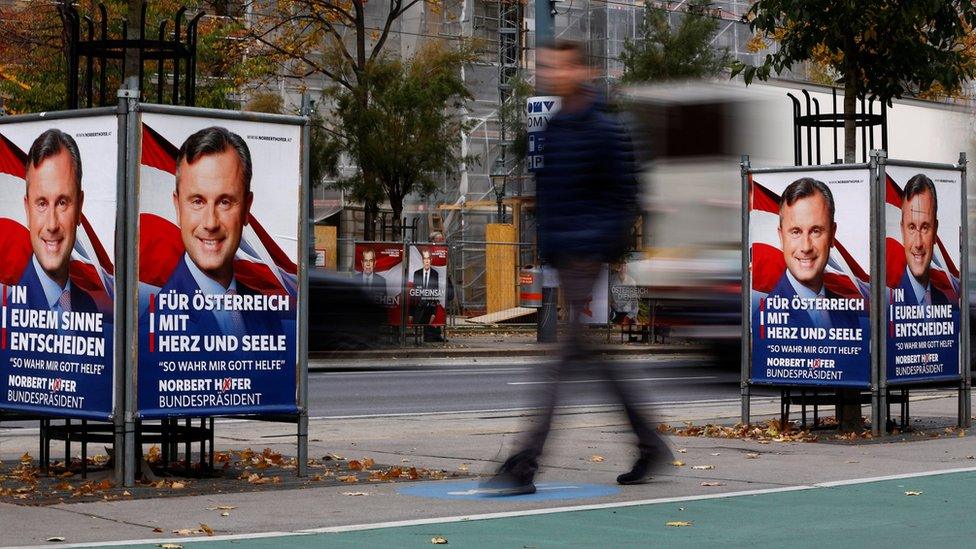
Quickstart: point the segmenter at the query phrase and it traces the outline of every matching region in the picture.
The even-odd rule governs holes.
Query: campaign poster
[[[447,245],[431,244],[411,244],[409,248],[408,275],[408,291],[410,307],[409,325],[421,325],[444,326],[446,319],[447,271],[448,249]]]
[[[402,268],[404,247],[402,243],[390,242],[356,242],[355,249],[354,280],[364,288],[368,296],[376,303],[384,307],[387,311],[389,324],[398,327],[401,323],[400,305],[403,279]]]
[[[142,113],[140,135],[138,279],[139,283],[137,396],[140,417],[152,417],[295,412],[296,407],[296,381],[300,197],[301,187],[301,127],[295,125],[150,113]]]
[[[566,302],[566,307],[571,319],[575,314],[580,324],[607,325],[610,318],[610,311],[609,265],[603,264],[595,279],[593,288],[578,311],[570,304]]]
[[[114,375],[114,256],[119,144],[117,116],[98,116],[0,124],[0,409],[102,420],[113,415]]]
[[[887,166],[885,195],[886,261],[885,323],[886,329],[886,377],[889,383],[928,381],[960,377],[959,350],[960,326],[960,243],[962,180],[961,171],[924,169],[899,166]]]
[[[761,384],[870,387],[870,230],[870,172],[865,168],[858,169],[776,173],[756,173],[751,176],[749,230],[750,237],[752,382]]]
[[[640,285],[630,273],[639,257],[634,258],[611,265],[609,277],[609,293],[610,323],[621,326],[645,326],[650,325],[650,301],[648,297],[650,288]]]

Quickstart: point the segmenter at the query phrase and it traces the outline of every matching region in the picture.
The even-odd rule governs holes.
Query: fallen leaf
[[[598,455],[592,455],[589,459],[590,462],[600,463],[605,461],[605,457]]]
[[[448,542],[446,538],[440,536],[436,536],[431,538],[431,543],[434,544],[447,544]]]
[[[922,492],[920,491],[906,491],[905,494],[907,496],[918,496],[922,494]]]
[[[171,485],[172,490],[173,489],[182,489],[186,487],[186,483],[178,481],[174,481]]]
[[[362,461],[362,465],[364,469],[368,469],[372,468],[375,464],[375,461],[371,458],[365,457]]]
[[[163,549],[183,549],[183,545],[170,543],[165,543],[158,546],[162,548]]]
[[[670,521],[666,523],[667,528],[668,527],[688,527],[692,526],[692,522],[688,521]]]
[[[208,510],[232,510],[237,508],[236,506],[226,505],[219,505],[215,506],[205,508]]]
[[[695,470],[710,470],[715,468],[715,466],[713,465],[698,465],[690,467]]]
[[[191,535],[198,532],[199,531],[195,529],[191,529],[185,528],[183,529],[178,529],[173,531],[173,533],[180,535],[186,536]]]
[[[468,472],[469,468],[469,464],[465,463],[463,463],[458,466],[458,470],[462,472]]]
[[[720,456],[721,454],[717,452],[716,453],[712,453],[709,455],[714,456]]]
[[[358,482],[358,478],[354,475],[348,475],[344,476],[340,476],[336,478],[341,482],[350,483],[356,483]]]
[[[679,460],[676,460],[672,462],[672,465],[678,467],[684,466],[685,464],[684,462]]]
[[[967,457],[966,455],[966,459],[971,460],[976,459],[976,456],[972,455],[968,455]]]
[[[155,533],[163,533],[163,532],[162,528],[156,527],[151,530]]]
[[[347,464],[347,465],[350,470],[361,470],[364,468],[362,463],[360,461],[356,460],[350,460]]]
[[[719,482],[701,482],[700,486],[706,487],[710,487],[723,486],[726,484]]]
[[[687,451],[687,449],[685,448],[680,448],[682,449],[677,449],[677,452],[680,453],[686,453]]]
[[[230,513],[225,511],[220,514],[222,517],[226,517],[230,516]]]
[[[757,453],[747,453],[745,457],[748,459],[755,459],[759,458],[759,454]]]
[[[213,536],[214,534],[214,530],[206,524],[202,523],[200,523],[200,529],[208,536]]]
[[[356,492],[343,492],[340,494],[347,496],[367,496],[368,494],[369,493],[358,491]]]
[[[52,542],[64,542],[66,538],[62,536],[52,536],[54,537],[50,537],[45,541]]]

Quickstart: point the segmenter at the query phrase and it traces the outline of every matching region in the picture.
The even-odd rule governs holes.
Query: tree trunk
[[[402,219],[403,207],[403,197],[389,196],[392,211],[393,223],[393,231],[394,229],[393,239],[397,241],[403,240],[404,232],[404,220]]]
[[[138,39],[140,35],[141,13],[144,0],[128,0],[127,5],[127,17],[126,28],[127,38],[131,40]],[[140,68],[139,50],[136,48],[130,48],[125,50],[124,67],[124,77],[138,76]],[[137,84],[141,86],[141,82]]]
[[[856,81],[856,71],[851,66],[846,70],[845,79],[844,102],[844,163],[852,163],[856,162],[856,127],[854,117],[856,113],[857,90]]]
[[[368,201],[364,203],[364,228],[363,232],[365,241],[373,241],[376,239],[375,230],[375,224],[378,207],[374,202]]]

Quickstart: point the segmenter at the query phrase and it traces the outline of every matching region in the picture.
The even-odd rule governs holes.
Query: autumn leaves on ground
[[[199,464],[194,464],[188,478],[182,461],[171,463],[169,468],[162,467],[161,452],[155,445],[145,455],[146,463],[152,467],[152,479],[147,475],[133,487],[127,489],[117,486],[112,479],[112,462],[108,456],[100,455],[88,458],[88,479],[82,479],[80,459],[76,458],[67,466],[63,461],[52,462],[49,474],[44,474],[38,461],[26,453],[16,462],[0,464],[0,500],[23,505],[45,505],[102,500],[106,501],[215,493],[244,492],[267,489],[297,489],[315,486],[404,481],[436,480],[467,476],[467,466],[463,464],[454,472],[413,466],[405,458],[400,465],[378,465],[373,458],[348,459],[331,453],[319,459],[309,459],[309,476],[302,478],[296,476],[297,458],[285,456],[268,448],[258,453],[249,448],[214,453],[214,471],[201,470]]]

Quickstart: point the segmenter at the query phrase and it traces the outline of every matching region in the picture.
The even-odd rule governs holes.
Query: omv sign
[[[560,107],[560,99],[556,96],[535,96],[527,99],[526,103],[528,142],[528,153],[527,162],[529,171],[535,171],[543,166],[543,153],[545,145],[544,134],[536,132],[542,132],[546,127],[550,118],[558,112]]]
[[[537,96],[528,98],[526,103],[527,123],[527,131],[532,132],[544,130],[550,117],[554,115],[560,109],[560,101],[559,97],[553,96]]]

